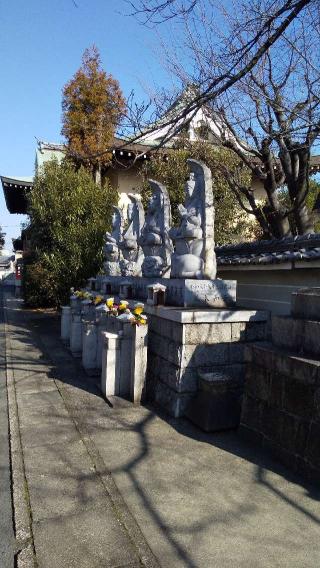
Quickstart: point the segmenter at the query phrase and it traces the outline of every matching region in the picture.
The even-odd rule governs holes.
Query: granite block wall
[[[277,459],[294,471],[319,482],[320,476],[320,362],[314,359],[310,359],[287,353],[277,346],[270,345],[255,345],[246,348],[247,369],[241,419],[241,432],[258,442],[274,454]]]
[[[198,389],[198,370],[206,371],[223,370],[229,375],[243,381],[245,372],[244,355],[244,348],[247,343],[265,339],[267,331],[266,321],[249,321],[239,321],[212,323],[182,323],[154,315],[149,315],[147,382],[147,397],[173,416],[179,417],[184,415],[186,407]]]

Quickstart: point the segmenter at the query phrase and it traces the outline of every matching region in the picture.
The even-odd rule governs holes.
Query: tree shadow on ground
[[[320,491],[276,463],[257,447],[241,439],[236,432],[227,432],[207,434],[199,430],[186,420],[171,418],[151,406],[145,406],[145,415],[139,418],[139,409],[129,405],[119,406],[117,400],[110,400],[107,407],[100,392],[98,377],[89,378],[81,367],[79,360],[75,360],[61,343],[59,337],[59,323],[56,317],[29,313],[26,321],[22,324],[17,318],[14,336],[26,351],[25,355],[18,350],[13,351],[16,371],[32,376],[44,372],[37,368],[48,363],[50,369],[47,378],[58,383],[78,389],[68,398],[77,423],[91,434],[92,440],[98,440],[100,434],[106,442],[121,430],[130,436],[133,432],[137,439],[133,449],[133,455],[129,454],[122,459],[120,464],[110,464],[101,448],[97,449],[105,465],[99,475],[126,475],[146,512],[178,559],[188,568],[197,568],[196,554],[186,544],[186,538],[199,543],[209,527],[230,526],[230,510],[233,518],[249,524],[256,507],[249,493],[243,493],[240,502],[235,502],[226,488],[221,489],[226,506],[217,512],[211,513],[206,510],[196,520],[190,516],[172,523],[155,501],[153,496],[141,480],[139,472],[141,467],[148,463],[157,445],[150,430],[161,420],[167,424],[167,434],[176,432],[181,438],[182,447],[177,449],[175,460],[183,459],[184,454],[183,440],[192,440],[206,446],[220,449],[255,465],[253,485],[264,487],[280,500],[316,525],[320,524],[320,517],[295,500],[274,482],[269,473],[274,473],[289,482],[301,485],[310,499],[320,501]],[[61,441],[61,444],[49,444],[49,458],[64,465],[59,473],[62,485],[67,487],[69,482],[74,482],[70,494],[73,500],[84,507],[91,498],[87,490],[91,480],[97,481],[97,473],[87,468],[79,471],[71,455]],[[49,500],[56,497],[56,485],[44,489],[40,483],[35,490],[44,492]],[[166,496],[161,470],[153,474],[159,476],[152,482]],[[184,473],[186,480],[196,474],[199,465],[196,460]],[[53,407],[48,407],[48,420],[54,424],[61,416]],[[38,359],[31,361],[28,346],[37,348],[41,354]],[[178,474],[174,482],[178,492],[181,483],[181,478]],[[158,441],[158,445],[170,445],[170,438]],[[129,420],[127,408],[137,416]],[[26,324],[31,327],[31,335],[26,328]],[[192,496],[185,494],[186,500]],[[260,546],[258,540],[254,546]],[[24,372],[26,366],[30,368]]]

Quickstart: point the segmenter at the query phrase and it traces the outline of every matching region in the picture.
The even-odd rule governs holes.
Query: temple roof
[[[7,208],[10,213],[25,214],[27,213],[27,195],[32,187],[33,183],[33,178],[29,177],[22,178],[18,177],[10,177],[0,176],[1,180]]]

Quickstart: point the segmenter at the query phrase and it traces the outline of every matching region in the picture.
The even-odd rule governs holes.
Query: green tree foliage
[[[117,126],[125,109],[125,102],[118,83],[112,76],[107,74],[101,67],[100,57],[98,49],[94,46],[85,50],[80,68],[66,85],[63,90],[62,108],[63,112],[62,119],[62,133],[66,138],[70,155],[75,158],[77,162],[91,168],[97,184],[101,184],[101,167],[110,163],[112,154],[106,150],[111,144]]]
[[[4,247],[5,243],[5,236],[6,234],[2,231],[2,227],[0,225],[0,253]]]
[[[214,198],[215,202],[215,239],[217,244],[225,244],[258,238],[261,232],[255,219],[248,216],[240,206],[226,179],[224,169],[233,170],[240,160],[230,151],[222,148],[217,148],[205,142],[191,142],[183,139],[180,144],[184,147],[166,151],[166,158],[162,154],[154,155],[141,171],[142,179],[142,196],[145,208],[150,196],[150,191],[148,183],[148,178],[159,180],[166,185],[170,196],[172,210],[173,224],[180,223],[177,208],[178,204],[184,202],[184,185],[188,175],[187,157],[202,160],[210,169],[212,173]],[[250,173],[244,168],[242,172],[243,182],[250,183]]]
[[[33,306],[57,306],[67,301],[70,286],[80,286],[86,279],[95,274],[102,268],[104,234],[110,227],[112,205],[118,202],[118,193],[108,185],[101,187],[95,184],[90,173],[82,167],[78,169],[66,159],[60,163],[55,160],[47,161],[35,177],[33,189],[30,195],[29,207],[30,223],[27,229],[33,253],[24,271],[24,285],[26,302]]]

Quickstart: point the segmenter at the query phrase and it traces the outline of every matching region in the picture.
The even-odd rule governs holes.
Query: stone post
[[[148,326],[134,326],[133,329],[131,361],[130,386],[130,400],[138,405],[143,401],[145,393],[144,389],[145,385],[147,368],[147,340]]]
[[[72,354],[76,357],[81,357],[82,343],[82,329],[81,314],[73,314],[71,319],[70,342],[70,349]]]
[[[82,341],[82,364],[87,373],[92,374],[96,371],[97,363],[97,325],[95,322],[85,321],[84,320],[83,324]]]
[[[61,323],[61,338],[64,343],[68,343],[70,338],[71,324],[71,307],[69,306],[62,306]]]
[[[107,332],[103,332],[104,342],[103,340],[102,359],[101,388],[102,392],[105,397],[112,396],[118,396],[120,391],[120,338],[118,334]]]

